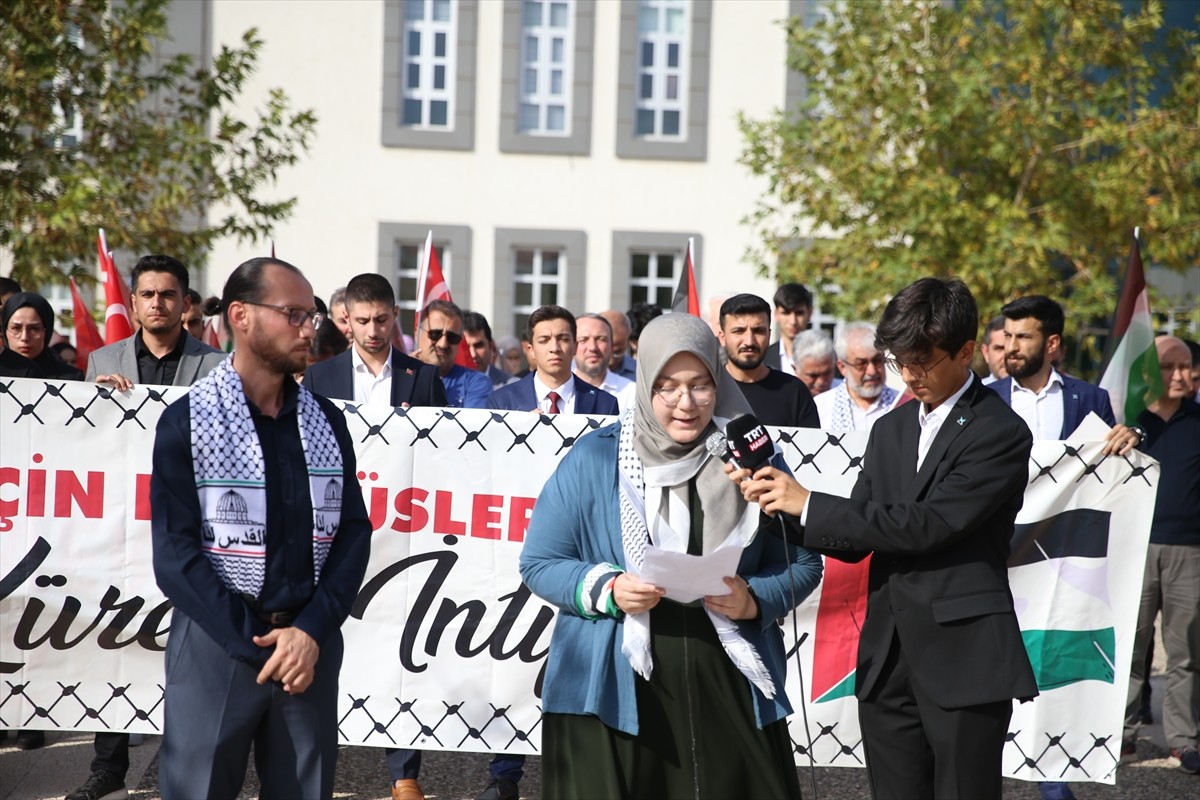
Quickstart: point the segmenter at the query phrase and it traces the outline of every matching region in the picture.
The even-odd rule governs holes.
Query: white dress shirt
[[[961,388],[936,407],[927,411],[923,402],[918,409],[918,420],[920,427],[920,433],[918,445],[918,455],[916,468],[919,471],[928,452],[941,427],[950,416],[954,406],[975,380],[974,373],[968,372],[967,379]]]
[[[547,385],[542,381],[540,372],[534,372],[533,383],[538,403],[538,408],[545,413],[550,413],[551,401],[548,396],[550,391],[554,391],[559,395],[558,406],[558,413],[574,413],[575,401],[575,396],[573,376],[569,377],[562,385],[553,387]]]
[[[843,393],[848,399],[852,418],[853,430],[864,430],[869,432],[876,420],[894,408],[894,403],[883,403],[883,392],[865,409],[858,405],[849,395],[848,387],[843,383],[813,397],[813,401],[817,409],[822,428],[831,429],[837,393]],[[902,395],[897,393],[893,399],[898,399]]]
[[[617,399],[620,413],[622,417],[626,411],[635,404],[636,400],[635,394],[636,390],[634,381],[607,370],[599,388],[611,394]]]
[[[351,351],[354,399],[355,403],[382,404],[391,405],[392,352],[390,348],[386,362],[378,375],[373,375],[356,348],[352,343]]]
[[[1034,392],[1019,385],[1016,379],[1012,379],[1010,404],[1012,408],[1026,423],[1035,440],[1057,440],[1061,438],[1064,417],[1063,402],[1063,386],[1061,376],[1052,368],[1047,382],[1040,392]]]

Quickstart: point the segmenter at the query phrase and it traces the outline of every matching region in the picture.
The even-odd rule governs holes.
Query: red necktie
[[[560,396],[554,391],[550,391],[547,395],[550,402],[548,414],[560,414],[559,404]]]

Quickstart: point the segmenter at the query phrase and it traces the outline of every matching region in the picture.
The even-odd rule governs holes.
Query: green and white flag
[[[1135,228],[1129,264],[1108,344],[1108,356],[1099,385],[1109,393],[1117,423],[1135,424],[1140,412],[1161,396],[1164,390],[1154,342],[1154,329],[1150,313],[1137,230]]]

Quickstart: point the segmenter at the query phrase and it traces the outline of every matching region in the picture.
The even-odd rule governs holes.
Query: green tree
[[[839,315],[874,318],[894,292],[923,275],[958,276],[971,287],[985,316],[1020,294],[1043,293],[1063,300],[1073,327],[1111,314],[1115,296],[1114,273],[1128,258],[1133,226],[1141,225],[1144,254],[1156,263],[1180,269],[1197,263],[1200,246],[1200,131],[1197,115],[1200,69],[1195,31],[1164,29],[1162,3],[1150,0],[1128,15],[1119,0],[964,0],[951,9],[936,0],[829,3],[815,21],[788,21],[789,65],[809,79],[806,102],[765,120],[742,119],[744,164],[768,181],[768,190],[749,219],[761,241],[748,255],[768,275],[838,288],[821,299]]]
[[[96,229],[104,226],[110,246],[138,252],[167,252],[195,267],[202,264],[213,241],[226,235],[257,242],[292,211],[296,198],[276,200],[262,196],[281,168],[294,163],[311,142],[316,119],[311,110],[291,112],[286,94],[276,88],[250,122],[235,118],[230,108],[255,67],[263,42],[251,29],[236,47],[223,46],[208,68],[197,68],[183,54],[160,62],[153,59],[156,43],[169,38],[163,0],[8,0],[0,30],[0,245],[12,249],[15,278],[31,286],[64,281],[67,273],[91,281],[95,272]]]

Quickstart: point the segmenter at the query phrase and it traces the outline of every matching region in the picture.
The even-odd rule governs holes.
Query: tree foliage
[[[1200,129],[1197,114],[1200,74],[1195,31],[1164,30],[1161,2],[1150,0],[1128,15],[1119,0],[965,0],[950,9],[935,0],[830,3],[815,22],[792,18],[788,24],[790,66],[808,78],[808,97],[799,109],[783,110],[769,120],[741,120],[746,143],[741,160],[770,186],[748,222],[756,227],[762,244],[748,256],[781,280],[799,280],[839,290],[821,294],[824,305],[845,316],[874,318],[894,292],[923,275],[960,276],[973,290],[985,317],[1021,294],[1042,293],[1063,300],[1073,325],[1112,313],[1116,270],[1128,257],[1133,226],[1142,226],[1144,254],[1155,263],[1181,269],[1198,263],[1200,244]]]
[[[253,242],[268,236],[273,224],[289,216],[296,199],[265,199],[261,190],[273,183],[280,168],[293,164],[311,141],[316,120],[312,111],[291,111],[286,95],[276,88],[248,122],[235,117],[230,108],[255,68],[263,42],[251,29],[236,47],[222,46],[208,68],[196,67],[187,55],[155,60],[155,45],[168,38],[164,0],[8,0],[0,35],[0,243],[12,250],[15,278],[32,286],[64,280],[68,272],[90,279],[94,273],[96,228],[105,227],[110,245],[140,253],[166,252],[195,267],[201,265],[213,241],[226,235]],[[75,118],[81,123],[82,137],[69,138]]]

